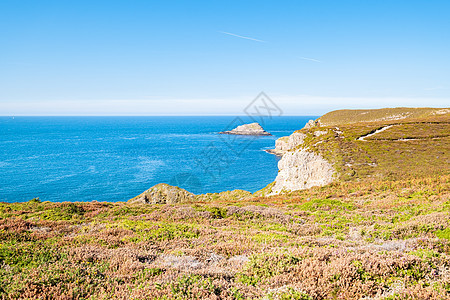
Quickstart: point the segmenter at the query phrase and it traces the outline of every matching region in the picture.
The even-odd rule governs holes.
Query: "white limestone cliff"
[[[289,136],[282,137],[276,140],[275,145],[275,149],[273,149],[265,150],[269,153],[281,156],[286,152],[290,150],[295,148],[303,143],[303,141],[306,136],[304,133],[296,132],[295,132]]]
[[[280,138],[275,143],[275,149],[265,150],[268,152],[282,157],[278,164],[279,172],[271,188],[270,194],[277,194],[284,191],[291,191],[309,188],[313,186],[321,186],[326,185],[332,182],[335,171],[331,163],[326,160],[319,154],[307,149],[303,145],[307,134],[302,132],[295,132],[289,136]],[[303,129],[310,129],[317,126],[316,121],[310,120]],[[318,137],[329,132],[326,130],[314,130],[313,136]]]
[[[310,188],[310,187],[327,185],[333,181],[333,175],[335,171],[332,165],[319,154],[309,151],[306,149],[298,149],[284,153],[282,158],[278,163],[279,172],[272,188],[271,194],[277,194],[283,191],[291,191]]]

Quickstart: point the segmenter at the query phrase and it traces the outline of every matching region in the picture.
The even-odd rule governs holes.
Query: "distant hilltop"
[[[444,115],[450,113],[450,108],[411,108],[399,107],[397,108],[367,109],[357,109],[353,110],[349,109],[341,110],[337,110],[327,113],[316,120],[314,124],[321,126],[333,126],[364,122],[384,122],[397,121],[411,119],[418,119]]]

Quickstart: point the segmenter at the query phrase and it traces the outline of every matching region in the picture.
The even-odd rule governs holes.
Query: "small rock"
[[[215,253],[210,253],[209,257],[206,260],[207,262],[212,263],[216,263],[221,261],[226,258],[221,255],[219,255]]]
[[[179,256],[169,255],[165,255],[161,257],[160,256],[159,264],[165,267],[171,267],[177,269],[185,270],[192,269],[198,269],[204,266],[204,264],[198,261],[196,257],[190,256]]]
[[[314,134],[315,137],[319,137],[320,136],[328,133],[328,131],[326,130],[323,131],[319,130],[317,131],[315,131]]]
[[[249,261],[249,258],[245,255],[237,255],[230,257],[228,260],[229,263],[236,265],[243,265]]]

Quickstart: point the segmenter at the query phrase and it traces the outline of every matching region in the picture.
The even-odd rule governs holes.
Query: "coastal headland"
[[[11,299],[233,299],[448,299],[450,280],[450,108],[387,108],[376,110],[339,110],[328,113],[293,132],[290,136],[278,139],[272,152],[280,157],[278,174],[272,183],[255,193],[239,190],[197,195],[183,189],[165,184],[154,186],[127,202],[78,202],[50,203],[35,199],[21,203],[0,203],[0,297]]]

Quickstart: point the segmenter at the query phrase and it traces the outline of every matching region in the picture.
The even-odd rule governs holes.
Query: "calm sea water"
[[[274,147],[275,140],[303,127],[308,120],[317,117],[283,117],[265,118],[263,127],[274,136],[254,137],[220,135],[216,133],[250,121],[244,117],[237,119],[233,117],[14,117],[0,117],[0,201],[10,202],[25,201],[37,197],[44,201],[126,201],[154,185],[162,182],[180,186],[194,193],[218,192],[235,189],[242,189],[254,192],[264,187],[276,178],[278,158],[262,150]]]

